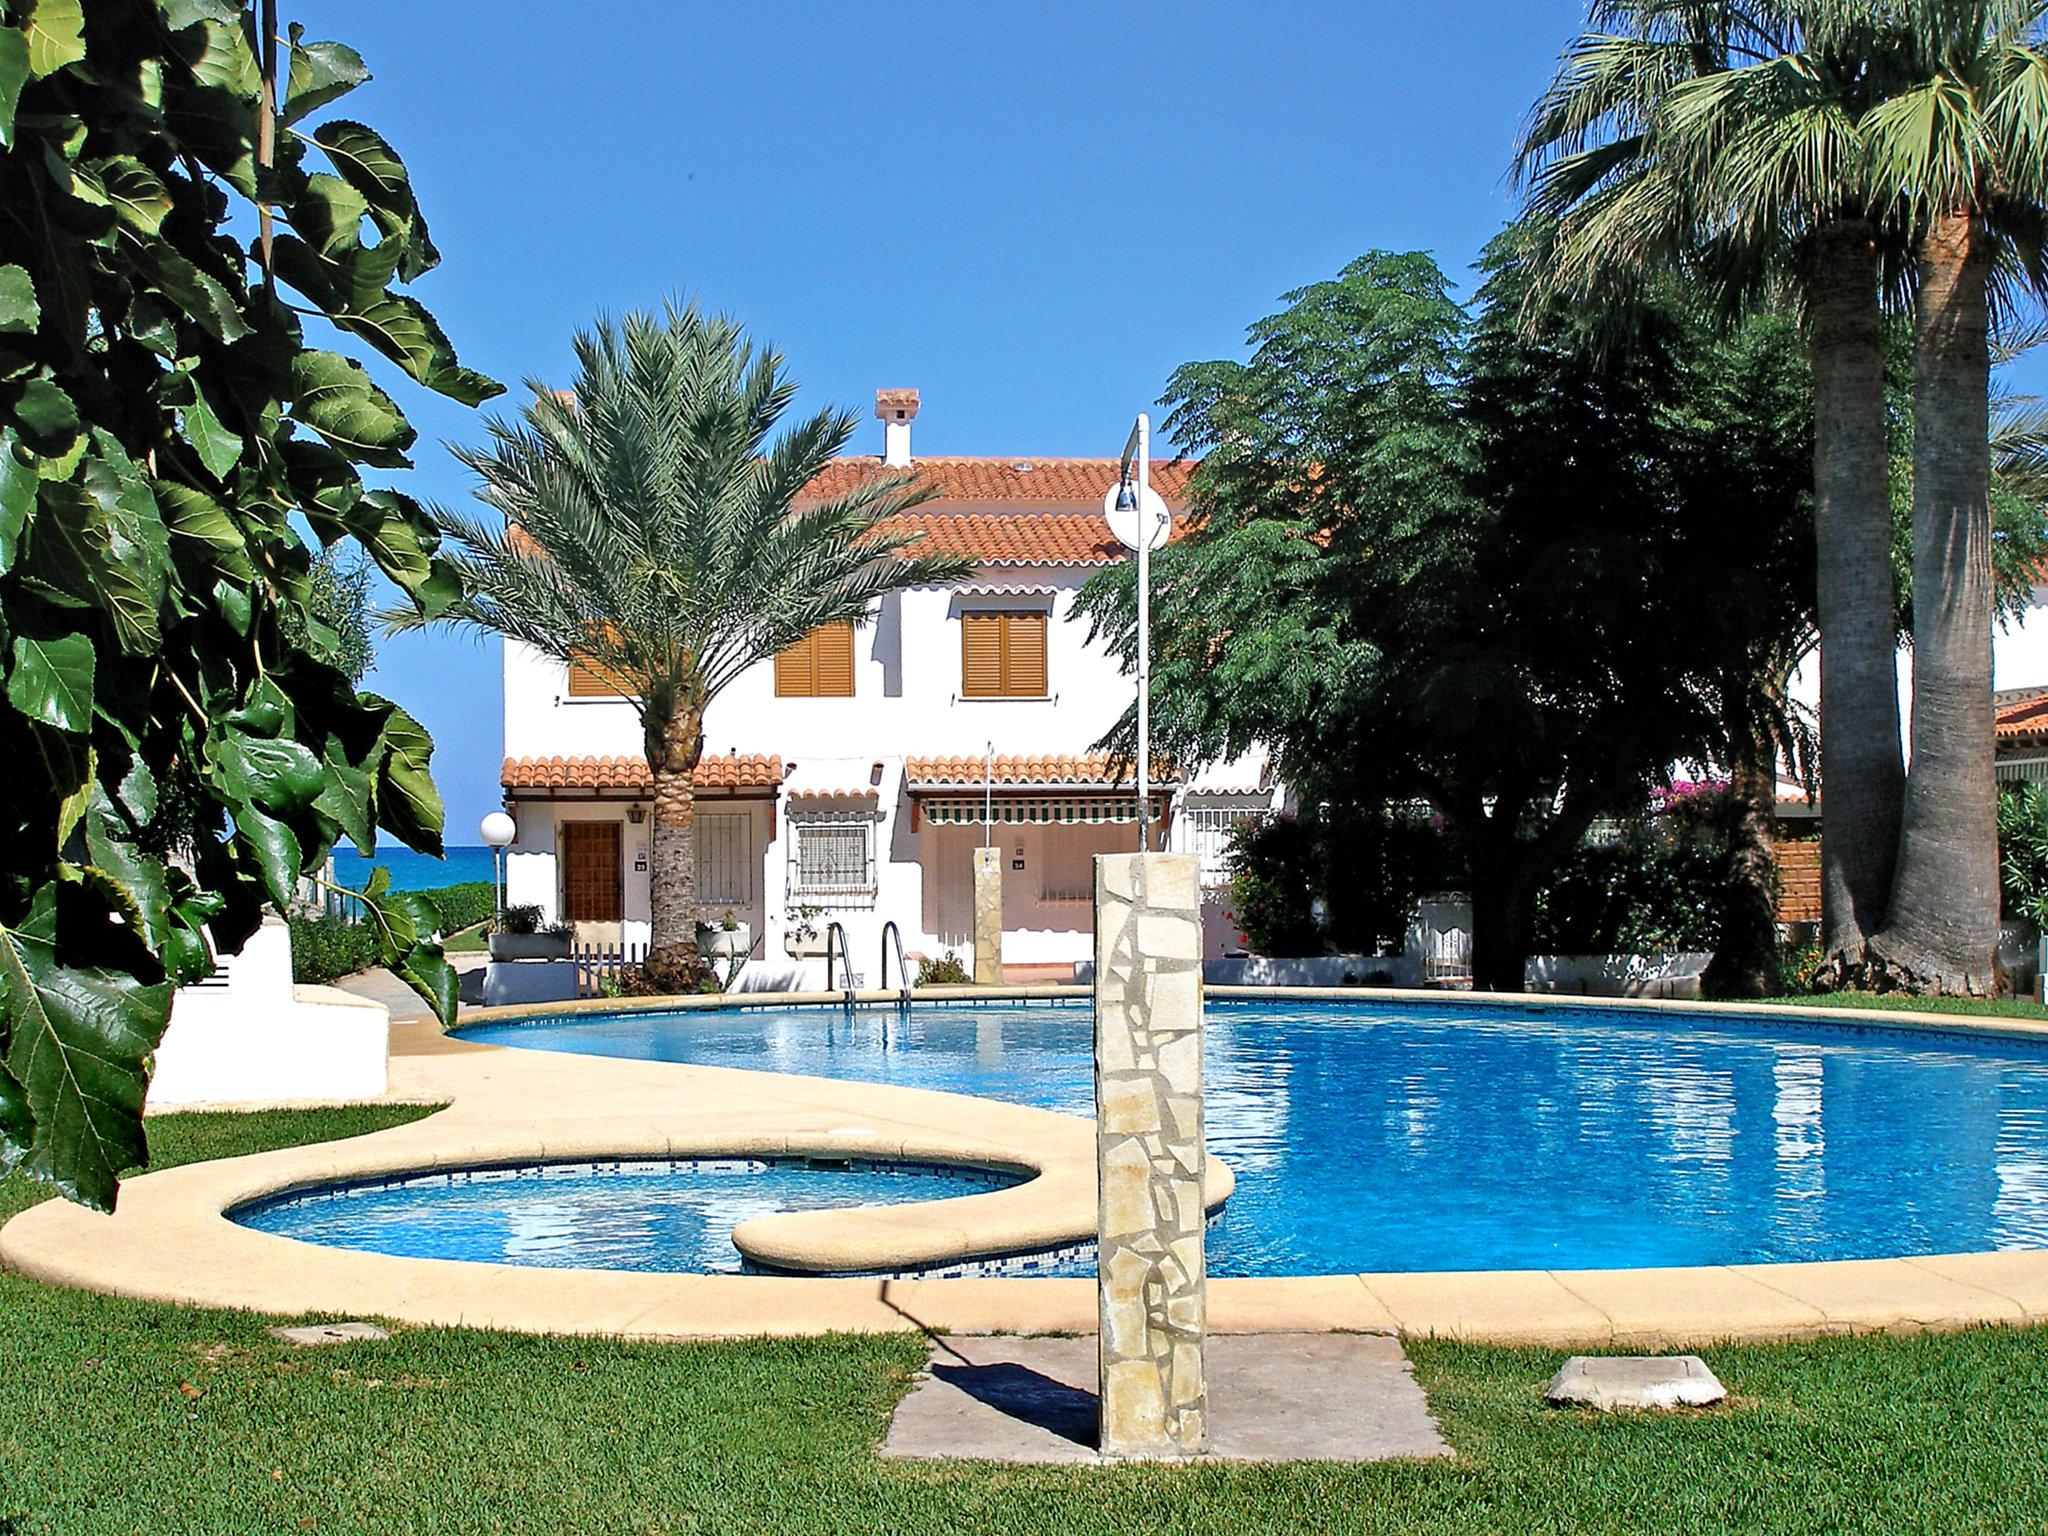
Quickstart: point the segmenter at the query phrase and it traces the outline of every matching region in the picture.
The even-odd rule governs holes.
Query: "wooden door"
[[[622,875],[621,824],[615,821],[573,821],[560,824],[558,841],[562,868],[563,918],[572,923],[619,923],[622,918]]]

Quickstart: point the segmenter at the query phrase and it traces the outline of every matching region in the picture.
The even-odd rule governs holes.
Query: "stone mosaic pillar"
[[[1098,1115],[1100,1450],[1111,1457],[1160,1458],[1196,1455],[1208,1446],[1204,1352],[1206,1329],[1203,1174],[1205,1158],[1202,1069],[1201,931],[1196,857],[1136,852],[1096,858],[1095,1066]]]
[[[1003,924],[1002,901],[1002,848],[985,846],[974,849],[973,866],[973,920],[974,982],[979,985],[998,986],[1002,984],[1001,940]]]

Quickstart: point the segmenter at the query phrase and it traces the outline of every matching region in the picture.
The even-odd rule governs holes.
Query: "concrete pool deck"
[[[545,1269],[384,1256],[301,1243],[235,1225],[223,1212],[276,1191],[438,1168],[651,1156],[794,1154],[962,1162],[1035,1171],[1024,1185],[947,1201],[770,1217],[742,1225],[737,1240],[750,1255],[793,1267],[889,1269],[1068,1243],[1094,1233],[1094,1129],[1090,1121],[990,1100],[855,1082],[477,1045],[417,1022],[393,1026],[392,1100],[448,1104],[437,1115],[368,1136],[165,1170],[127,1180],[113,1217],[54,1200],[21,1213],[0,1230],[0,1265],[35,1279],[149,1300],[295,1316],[370,1315],[403,1323],[661,1339],[919,1330],[936,1333],[1090,1333],[1097,1322],[1092,1279],[902,1279],[659,1274]],[[1209,1319],[1216,1332],[1384,1332],[1500,1343],[1654,1348],[1847,1332],[1950,1329],[1986,1323],[2048,1323],[2048,1252],[2003,1252],[1845,1262],[1614,1271],[1521,1271],[1210,1280]],[[2020,1020],[1802,1010],[1801,1021],[2048,1040],[2048,1029]],[[958,1001],[1080,996],[1072,987],[931,993]],[[464,1015],[465,1021],[621,1009],[606,1003]],[[1365,1000],[1391,994],[1258,990],[1249,996]],[[1228,1195],[1229,1171],[1212,1159],[1209,1200]],[[1586,1000],[1511,998],[1513,1006],[1583,1006]],[[1624,1006],[1701,1014],[1697,1005],[1629,1003]],[[1741,1011],[1719,1005],[1709,1015],[1735,1023]],[[741,999],[776,1006],[798,998]]]

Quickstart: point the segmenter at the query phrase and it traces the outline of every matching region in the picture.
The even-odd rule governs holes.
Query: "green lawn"
[[[657,1346],[416,1330],[379,1344],[297,1352],[266,1338],[260,1318],[111,1300],[0,1277],[0,1532],[114,1536],[314,1531],[608,1533],[1002,1532],[1362,1532],[2037,1531],[2048,1525],[2048,1334],[1990,1330],[1946,1338],[1840,1341],[1707,1352],[1737,1397],[1734,1407],[1685,1418],[1605,1419],[1546,1411],[1538,1392],[1560,1355],[1419,1343],[1411,1352],[1460,1459],[1450,1464],[1341,1468],[1038,1470],[880,1463],[871,1450],[923,1349],[909,1338]],[[377,1129],[416,1111],[170,1117],[150,1124],[160,1165]],[[18,1177],[0,1184],[0,1215],[36,1198]]]
[[[1819,1007],[1884,1009],[1940,1013],[1995,1015],[2048,1022],[2048,1009],[2036,1002],[2023,998],[1991,1000],[1959,998],[1933,998],[1851,991],[1804,995],[1792,995],[1764,1000],[1771,1003]]]
[[[478,923],[446,936],[443,941],[443,953],[481,953],[487,950],[487,923]]]

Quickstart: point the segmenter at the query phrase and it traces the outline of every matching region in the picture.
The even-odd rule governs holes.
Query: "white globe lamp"
[[[516,840],[517,828],[514,818],[502,811],[488,813],[479,824],[479,833],[485,845],[493,849],[496,868],[495,907],[501,913],[505,905],[506,891],[505,859],[507,847]]]

